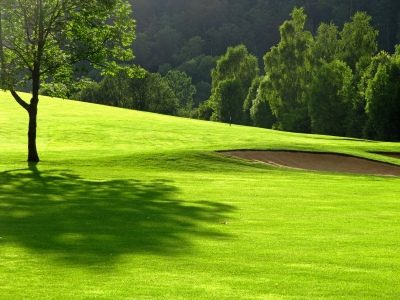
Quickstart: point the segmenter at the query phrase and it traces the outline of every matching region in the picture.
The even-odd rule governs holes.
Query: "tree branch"
[[[33,68],[26,59],[24,55],[22,55],[22,54],[19,50],[19,49],[7,46],[8,45],[3,45],[3,47],[12,51],[16,53],[25,64],[28,70],[31,72],[33,71]],[[14,46],[16,46],[15,44]]]
[[[29,111],[30,105],[23,100],[16,92],[13,87],[9,87],[9,89],[12,95],[18,104],[22,106],[25,110]]]

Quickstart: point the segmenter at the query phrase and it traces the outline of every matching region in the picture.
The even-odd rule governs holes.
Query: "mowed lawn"
[[[305,171],[285,169],[223,156],[215,151],[237,149],[264,149],[332,152],[350,154],[400,165],[400,160],[371,153],[378,151],[400,152],[400,144],[354,140],[337,137],[295,134],[248,127],[179,118],[58,99],[42,97],[39,104],[37,144],[41,161],[38,165],[27,165],[27,114],[7,93],[0,92],[0,299],[278,299],[400,299],[400,179],[395,177]]]

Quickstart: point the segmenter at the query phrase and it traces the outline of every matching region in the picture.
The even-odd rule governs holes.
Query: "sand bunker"
[[[400,166],[365,159],[346,155],[322,153],[318,153],[295,151],[263,151],[246,150],[242,151],[226,151],[220,152],[226,155],[237,157],[258,162],[261,162],[277,166],[305,170],[352,173],[373,175],[396,176],[400,176]],[[400,155],[391,157],[400,158]],[[387,153],[378,153],[383,155],[387,155]]]

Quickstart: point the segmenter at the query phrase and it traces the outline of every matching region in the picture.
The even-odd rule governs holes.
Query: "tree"
[[[180,50],[180,54],[174,54],[173,56],[175,60],[179,63],[182,63],[186,61],[194,58],[202,54],[203,50],[202,49],[205,43],[205,42],[200,36],[196,36],[189,39]]]
[[[272,47],[270,51],[264,57],[265,70],[267,77],[262,87],[264,93],[277,120],[277,128],[281,130],[300,132],[310,132],[310,122],[308,114],[308,107],[306,101],[306,92],[311,80],[312,70],[311,66],[309,62],[310,50],[309,46],[312,40],[312,34],[308,31],[304,30],[306,19],[303,8],[294,8],[291,14],[292,19],[284,22],[280,29],[281,40],[277,46]]]
[[[10,91],[14,98],[29,114],[28,149],[28,162],[39,162],[39,157],[36,146],[37,111],[38,107],[40,90],[47,90],[49,94],[65,95],[74,83],[74,75],[77,71],[77,63],[83,60],[88,61],[97,68],[102,68],[105,73],[113,74],[120,68],[115,61],[129,60],[134,57],[129,47],[134,37],[135,22],[130,17],[131,11],[129,3],[122,0],[78,0],[19,0],[6,3],[2,0],[0,11],[0,36],[1,88]],[[25,102],[15,90],[23,83],[30,83],[32,91],[32,97],[29,103]]]
[[[243,100],[246,96],[246,94],[240,79],[236,77],[224,80],[219,83],[212,96],[212,107],[214,111],[211,120],[214,121],[223,122],[232,124],[243,124],[243,119],[244,115],[243,108]]]
[[[174,29],[169,26],[165,26],[154,36],[155,40],[152,46],[154,53],[155,53],[152,64],[157,66],[161,65],[165,63],[171,63],[172,65],[173,59],[173,55],[179,51],[182,39],[182,35],[178,31]]]
[[[194,84],[204,81],[205,82],[211,83],[211,70],[216,67],[216,62],[217,64],[218,57],[206,56],[203,54],[182,63],[177,69],[185,73],[192,78]]]
[[[217,62],[217,66],[211,71],[212,79],[212,93],[211,100],[214,111],[212,119],[216,121],[225,122],[230,122],[230,120],[237,124],[243,124],[245,120],[243,108],[247,93],[255,77],[259,76],[259,71],[257,59],[254,55],[249,54],[244,44],[234,47],[229,47],[225,55],[220,58]]]
[[[212,89],[217,88],[219,82],[228,79],[233,79],[236,77],[242,84],[244,89],[247,91],[250,87],[254,78],[259,75],[259,71],[257,59],[254,55],[248,53],[247,48],[243,45],[239,45],[235,47],[228,47],[226,54],[222,56],[217,62],[217,66],[211,71],[212,81]]]
[[[192,85],[192,78],[188,77],[186,73],[175,70],[171,70],[165,75],[164,79],[170,88],[171,88],[179,102],[179,107],[182,111],[183,115],[184,114],[191,111],[193,107],[193,96],[196,92],[196,89],[194,85]]]
[[[312,65],[318,68],[325,63],[329,63],[338,58],[340,51],[340,41],[338,38],[339,34],[337,26],[331,23],[329,24],[321,23],[317,30],[317,34],[311,44],[311,55],[310,59],[312,63]]]
[[[357,12],[352,18],[352,22],[345,23],[343,29],[340,33],[342,46],[342,51],[341,59],[354,71],[357,63],[362,57],[367,56],[372,57],[377,50],[377,44],[376,39],[378,32],[370,25],[371,19],[369,15],[364,12]]]
[[[269,101],[266,98],[265,91],[267,90],[262,86],[268,82],[267,76],[259,79],[259,85],[256,91],[256,93],[253,97],[252,101],[252,105],[250,111],[251,118],[253,122],[254,126],[265,128],[272,128],[276,121],[276,117],[272,113]],[[250,94],[251,95],[249,91],[248,98]]]
[[[176,115],[178,107],[178,101],[173,91],[168,85],[166,81],[160,74],[156,73],[145,72],[139,77],[132,78],[126,70],[122,70],[113,76],[107,75],[99,84],[94,83],[85,88],[75,95],[74,98],[83,101],[115,106],[125,108],[171,115]]]
[[[160,74],[156,73],[147,73],[144,78],[133,78],[134,83],[139,85],[143,85],[144,93],[140,92],[137,86],[133,85],[132,89],[134,93],[133,98],[136,102],[141,96],[141,102],[145,104],[145,110],[151,112],[170,115],[176,115],[178,107],[178,100],[175,95],[173,91],[161,76]]]
[[[313,133],[333,135],[342,136],[346,136],[347,119],[351,106],[354,94],[353,89],[353,77],[351,69],[343,62],[336,60],[322,66],[314,78],[308,94],[309,113],[311,118],[311,128]]]
[[[251,113],[251,109],[253,105],[254,100],[257,98],[258,93],[260,84],[263,77],[259,76],[258,76],[253,79],[253,80],[252,84],[248,91],[246,98],[243,105],[244,115],[244,124],[247,125],[252,125]]]
[[[211,101],[209,100],[207,100],[205,101],[199,105],[198,110],[198,119],[205,120],[210,120],[211,117],[213,113],[213,109],[211,105]]]
[[[388,141],[400,141],[400,80],[400,55],[396,54],[391,57],[386,53],[386,54],[390,59],[379,64],[376,72],[373,78],[369,80],[365,95],[366,97],[366,110],[370,124],[375,132],[375,138]]]
[[[354,137],[371,139],[375,138],[376,133],[373,128],[365,109],[367,104],[366,95],[366,91],[370,82],[374,77],[380,64],[387,65],[392,57],[385,52],[382,51],[373,57],[363,56],[356,65],[355,79],[358,91],[353,99],[353,106],[351,110],[351,114],[349,120],[349,125],[347,135]]]
[[[211,94],[211,84],[210,84],[207,82],[201,81],[195,85],[196,89],[196,93],[194,96],[194,106],[197,107],[202,103],[210,98]]]
[[[379,49],[392,53],[394,46],[396,42],[397,22],[397,15],[400,8],[399,1],[391,0],[380,0],[371,2],[369,11],[371,12],[373,24],[374,28],[378,30],[379,34],[377,38],[378,42]]]
[[[211,48],[211,55],[222,55],[226,51],[227,47],[231,47],[240,44],[242,41],[241,34],[241,30],[239,26],[235,24],[229,23],[225,23],[217,29],[213,28],[207,31],[207,37],[212,41]]]

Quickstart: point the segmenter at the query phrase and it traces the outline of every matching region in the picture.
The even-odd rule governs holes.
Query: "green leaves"
[[[131,11],[129,3],[122,0],[99,0],[95,1],[57,0],[47,0],[40,1],[28,0],[23,2],[19,1],[5,8],[3,16],[2,37],[2,44],[4,50],[2,72],[7,75],[9,84],[14,86],[20,83],[17,79],[24,73],[27,80],[38,80],[46,90],[51,80],[53,87],[68,87],[74,78],[77,63],[84,60],[89,62],[95,67],[103,70],[105,74],[114,74],[122,68],[116,62],[132,60],[133,56],[130,46],[135,37],[135,21],[130,17]]]
[[[322,66],[317,73],[312,82],[308,96],[309,112],[311,119],[311,128],[313,133],[342,136],[346,135],[347,118],[349,114],[354,95],[353,82],[353,77],[351,69],[342,61],[336,60]]]
[[[318,67],[325,63],[329,63],[335,59],[337,59],[340,51],[340,41],[338,38],[339,36],[338,27],[332,23],[328,24],[322,23],[318,26],[317,34],[311,44],[311,59],[313,64]]]
[[[344,27],[340,34],[341,38],[341,45],[342,53],[341,57],[349,66],[353,70],[355,70],[356,65],[362,56],[367,56],[371,57],[377,50],[377,45],[376,38],[378,34],[378,31],[374,30],[370,24],[371,18],[367,13],[363,12],[357,12],[352,18],[352,22],[346,23],[345,22]]]
[[[175,70],[170,70],[164,78],[170,88],[171,88],[179,102],[179,105],[181,109],[189,111],[193,108],[193,96],[196,92],[196,89],[194,85],[192,85],[192,78],[188,77],[186,73]]]
[[[376,59],[372,61],[370,71],[372,71],[371,77],[367,82],[367,87],[365,92],[366,106],[366,111],[369,118],[369,125],[373,131],[374,137],[381,140],[396,141],[400,140],[400,121],[399,117],[400,113],[400,84],[399,80],[400,76],[400,61],[397,55],[391,57],[386,53],[382,52],[380,55],[380,60]],[[375,64],[376,68],[372,68]]]
[[[217,66],[211,71],[212,79],[212,93],[211,100],[214,113],[211,119],[222,122],[231,122],[238,124],[245,123],[243,107],[247,93],[252,83],[253,79],[259,75],[258,61],[256,57],[248,53],[247,49],[243,44],[235,47],[229,47],[225,55],[220,58],[217,62]]]
[[[270,104],[272,110],[278,121],[277,128],[290,131],[309,132],[308,116],[307,107],[305,99],[305,92],[310,82],[312,71],[309,61],[310,55],[309,45],[312,40],[312,36],[310,32],[304,30],[304,26],[306,18],[302,8],[299,9],[295,8],[291,14],[292,20],[287,21],[280,27],[281,39],[280,43],[264,56],[265,71],[267,76],[266,81],[261,88]]]
[[[228,123],[242,124],[244,115],[243,112],[243,103],[246,96],[246,92],[243,86],[241,80],[237,77],[220,81],[212,96],[212,103],[214,111],[211,120]]]
[[[246,90],[251,86],[252,81],[255,77],[259,75],[259,71],[257,59],[254,55],[248,53],[247,49],[244,45],[240,45],[235,47],[229,47],[225,55],[218,60],[216,68],[212,70],[212,83],[213,89],[217,87],[219,81],[227,79],[233,79],[234,77],[238,77]]]

